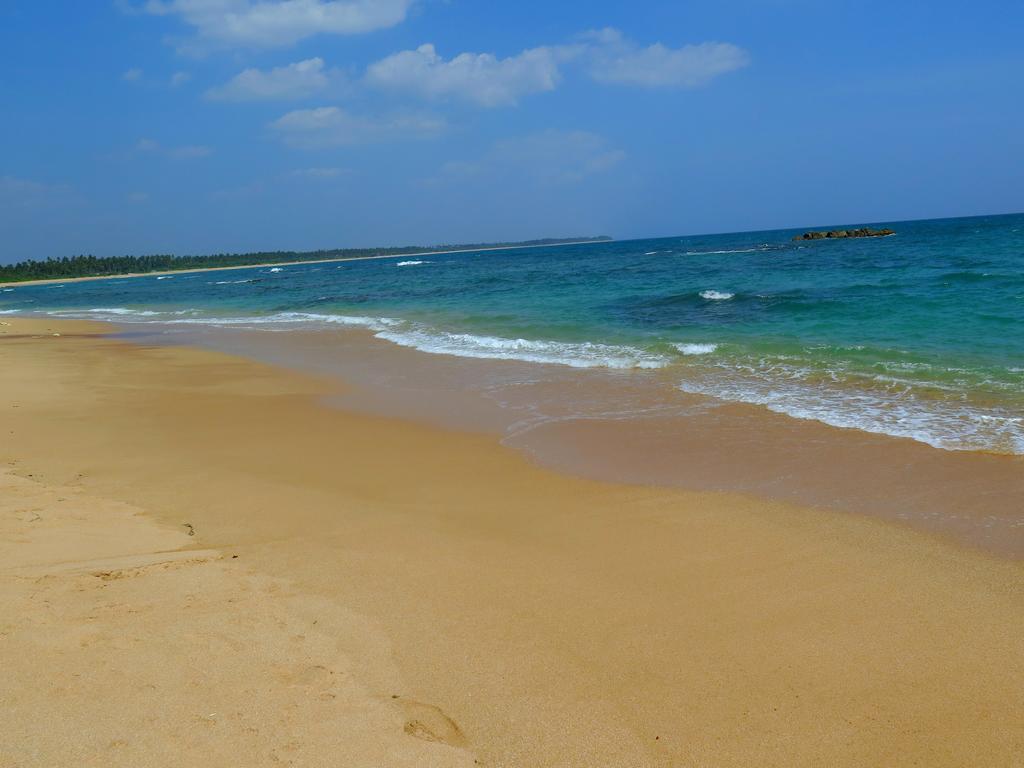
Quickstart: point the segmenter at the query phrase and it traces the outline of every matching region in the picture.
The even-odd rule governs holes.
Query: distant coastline
[[[112,267],[111,271],[88,274],[76,274],[71,267],[75,260],[52,259],[43,261],[30,260],[10,265],[0,265],[0,286],[32,285],[217,271],[392,258],[396,257],[438,255],[454,253],[480,252],[612,242],[613,238],[606,236],[572,238],[552,238],[504,243],[427,246],[411,246],[404,248],[339,249],[323,251],[256,253],[177,257],[106,257],[95,259],[95,263],[109,267],[113,261],[125,263],[124,272]],[[181,260],[183,266],[168,268],[162,264],[152,269],[131,269],[132,265],[146,264],[146,259]],[[66,263],[68,267],[67,273],[32,277],[34,269],[58,269]],[[216,259],[240,259],[252,258],[240,263],[216,264]],[[205,259],[212,263],[208,265],[201,264]]]

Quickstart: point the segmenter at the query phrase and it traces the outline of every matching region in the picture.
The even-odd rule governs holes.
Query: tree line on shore
[[[512,242],[378,248],[352,248],[298,252],[290,251],[177,256],[169,254],[99,257],[92,255],[82,255],[41,260],[25,260],[11,265],[0,265],[0,283],[52,279],[68,279],[80,277],[96,277],[224,267],[255,266],[276,263],[357,258],[375,256],[399,256],[413,253],[492,248],[555,245],[573,242],[592,242],[610,240],[607,236],[572,238],[550,238]]]

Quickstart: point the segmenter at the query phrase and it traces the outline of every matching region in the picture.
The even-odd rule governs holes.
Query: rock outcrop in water
[[[848,230],[812,231],[797,235],[792,239],[797,240],[836,239],[850,238],[873,237],[880,237],[895,234],[894,230],[887,228],[876,230],[865,227],[861,228]]]

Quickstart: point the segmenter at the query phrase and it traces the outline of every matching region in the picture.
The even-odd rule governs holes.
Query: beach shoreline
[[[499,246],[480,248],[426,251],[386,255],[362,256],[356,257],[276,262],[242,265],[175,270],[77,277],[61,279],[49,279],[7,282],[0,281],[0,288],[8,288],[20,286],[46,285],[114,279],[173,276],[180,274],[189,274],[249,269],[276,268],[291,266],[406,258],[423,256],[485,252],[541,248],[554,248],[575,245],[582,245],[614,242],[613,238],[608,240],[588,240],[517,246]]]
[[[886,520],[1007,558],[1024,560],[1024,456],[974,451],[948,451],[915,440],[830,425],[773,412],[759,405],[723,401],[678,391],[672,370],[618,371],[431,354],[376,338],[371,331],[357,328],[288,331],[286,335],[233,328],[205,328],[186,334],[157,324],[148,332],[127,325],[131,338],[148,343],[198,346],[343,381],[346,391],[328,400],[343,409],[488,435],[550,469],[594,480],[697,491],[724,491]]]
[[[1018,326],[1019,300],[1012,245],[1016,218],[983,218],[976,221],[907,222],[899,243],[840,241],[821,247],[740,235],[619,242],[599,247],[521,250],[502,255],[472,253],[261,269],[221,275],[167,275],[144,279],[3,288],[0,313],[107,319],[137,331],[162,327],[171,336],[202,326],[296,332],[363,326],[393,344],[441,355],[623,371],[642,383],[649,371],[662,370],[681,394],[759,406],[797,419],[903,438],[957,451],[1024,456],[1024,392],[1019,363],[1022,338],[1010,332],[1001,346],[976,343]],[[961,269],[973,243],[972,226],[995,244],[985,267]]]
[[[271,764],[270,753],[309,764],[347,748],[357,764],[537,766],[720,765],[1011,764],[1024,746],[1015,722],[1020,708],[1021,567],[886,522],[728,493],[703,493],[575,479],[537,466],[492,437],[346,411],[321,402],[344,393],[344,384],[202,349],[142,344],[103,336],[99,324],[8,318],[0,336],[4,481],[9,548],[21,554],[46,543],[41,556],[3,571],[5,617],[0,653],[15,683],[6,690],[0,753],[11,765],[139,765],[139,756],[174,749],[181,765],[208,765],[210,753],[251,756],[250,765]],[[162,559],[69,572],[61,563],[140,555],[149,558],[159,549]],[[119,528],[133,544],[111,553]],[[170,659],[187,659],[183,686]],[[37,716],[43,706],[61,717],[43,722]]]

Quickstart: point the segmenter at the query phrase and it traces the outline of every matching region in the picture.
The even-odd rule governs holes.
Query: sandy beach
[[[0,766],[295,765],[394,766],[1015,766],[1024,754],[1024,652],[1024,565],[887,521],[746,495],[620,484],[571,477],[539,466],[495,438],[328,406],[344,384],[212,351],[110,339],[103,324],[8,317],[0,325],[0,633]]]
[[[440,250],[430,250],[406,253],[320,259],[310,259],[200,268],[102,275],[80,277],[14,281],[0,281],[0,288],[39,285],[52,285],[70,283],[145,277],[164,277],[187,274],[255,269],[283,268],[291,266],[309,265],[390,259],[403,259],[451,254],[478,253],[525,249],[548,248],[611,242],[611,240],[583,240],[556,243],[525,245],[495,246],[475,248]]]

